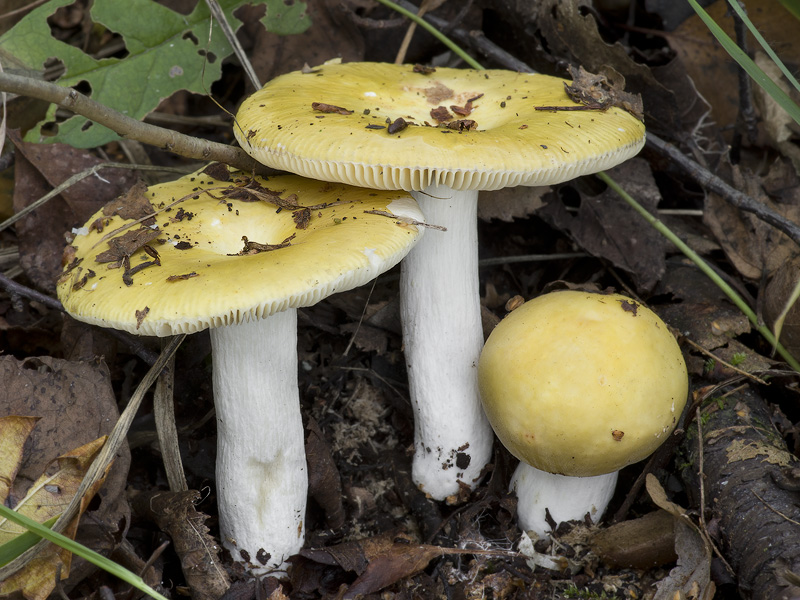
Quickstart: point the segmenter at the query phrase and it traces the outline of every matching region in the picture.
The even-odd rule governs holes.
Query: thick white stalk
[[[402,262],[400,297],[403,339],[415,424],[415,451],[412,470],[413,481],[434,499],[442,500],[459,492],[459,481],[472,488],[477,484],[482,470],[491,457],[492,431],[482,409],[477,384],[477,363],[483,344],[478,277],[477,213],[477,191],[455,191],[445,186],[433,186],[422,192],[413,193],[429,224],[444,226],[448,231],[429,230]]]
[[[544,472],[520,461],[510,483],[510,490],[515,492],[518,498],[517,513],[519,526],[524,531],[532,531],[542,538],[551,528],[545,517],[546,508],[556,523],[573,520],[582,521],[587,512],[595,524],[602,517],[614,493],[618,472],[590,477],[572,477]]]
[[[300,550],[304,541],[304,524],[308,483],[298,386],[296,310],[290,309],[257,321],[211,329],[214,392],[217,421],[218,446],[216,468],[219,517],[222,542],[236,561],[245,563],[249,571],[255,575],[285,571],[288,558]]]

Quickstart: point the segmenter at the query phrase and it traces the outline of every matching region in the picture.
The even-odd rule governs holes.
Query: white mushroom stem
[[[510,490],[516,492],[518,500],[517,510],[518,522],[522,531],[534,531],[540,538],[552,529],[546,519],[546,508],[556,523],[573,520],[583,521],[587,512],[593,523],[597,523],[604,513],[614,493],[618,472],[589,477],[574,477],[548,473],[537,469],[521,461],[510,481]]]
[[[299,401],[296,320],[296,309],[290,309],[259,320],[211,329],[213,376],[218,442],[216,469],[219,517],[222,542],[236,561],[245,563],[248,570],[255,575],[270,573],[280,576],[287,566],[286,560],[300,550],[304,542],[304,524],[308,483],[303,428]]]
[[[477,484],[482,470],[491,457],[492,431],[481,406],[477,382],[477,364],[483,344],[478,277],[477,214],[478,191],[455,191],[445,186],[433,186],[422,192],[413,192],[429,224],[447,227],[446,231],[429,230],[403,261],[400,288],[401,315],[404,347],[415,423],[415,451],[412,468],[413,481],[434,499],[442,500],[459,492],[459,481],[472,488]]]

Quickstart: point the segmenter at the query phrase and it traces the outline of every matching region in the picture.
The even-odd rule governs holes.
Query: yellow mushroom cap
[[[609,168],[635,155],[644,144],[645,126],[630,114],[616,107],[606,110],[536,110],[537,106],[582,108],[567,96],[562,78],[508,71],[438,68],[430,74],[417,73],[411,66],[376,63],[339,63],[331,62],[306,72],[294,72],[277,77],[244,101],[238,112],[235,134],[242,148],[263,164],[311,177],[379,189],[420,190],[437,183],[456,189],[491,190],[512,186],[552,184]],[[409,126],[390,134],[390,125],[401,117]],[[430,112],[441,107],[450,115],[440,122]]]
[[[498,438],[514,456],[540,470],[570,476],[594,476],[616,471],[651,454],[672,432],[685,405],[688,389],[688,376],[680,348],[665,324],[649,309],[628,297],[564,290],[544,295],[522,305],[503,319],[488,338],[479,362],[479,385],[484,408]]]
[[[81,321],[143,335],[167,336],[258,319],[289,308],[313,305],[326,296],[364,284],[401,261],[422,233],[415,223],[424,220],[414,200],[405,192],[384,192],[316,181],[292,175],[254,179],[234,170],[227,182],[199,172],[168,183],[151,186],[144,193],[146,213],[156,212],[154,219],[137,224],[107,209],[121,202],[115,201],[94,215],[78,233],[67,253],[69,263],[58,283],[57,293],[67,312]],[[116,241],[135,232],[154,238],[131,254],[128,267],[97,261],[97,256],[108,252]],[[105,239],[111,231],[133,224],[130,228]],[[172,202],[187,198],[164,211]],[[102,233],[97,230],[96,223],[103,223]],[[268,249],[284,242],[284,248]],[[248,255],[243,237],[248,238]]]

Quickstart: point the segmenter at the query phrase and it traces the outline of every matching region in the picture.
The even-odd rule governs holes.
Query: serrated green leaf
[[[95,23],[121,36],[128,54],[124,59],[109,58],[97,60],[78,49],[53,38],[46,19],[58,8],[70,4],[73,0],[52,0],[30,13],[0,39],[0,52],[9,53],[30,69],[40,70],[48,59],[56,57],[63,62],[66,70],[57,83],[71,87],[82,82],[90,87],[92,99],[134,118],[142,119],[163,100],[180,89],[204,95],[221,74],[221,63],[232,51],[220,28],[211,27],[207,5],[200,1],[190,15],[182,15],[150,0],[95,0],[91,9],[91,17]],[[58,125],[58,135],[46,138],[42,133],[42,124],[55,121],[56,106],[51,106],[45,120],[27,134],[26,141],[66,143],[79,148],[95,147],[119,138],[113,132],[82,117],[75,116]],[[285,4],[283,0],[267,0],[267,26],[282,34],[303,32],[309,24],[304,3]],[[232,13],[247,0],[218,0],[233,30],[242,24]]]
[[[266,2],[266,12],[264,17],[260,21],[268,31],[280,35],[289,35],[299,33],[306,30],[311,24],[310,18],[308,17],[306,4],[292,0],[272,0]]]

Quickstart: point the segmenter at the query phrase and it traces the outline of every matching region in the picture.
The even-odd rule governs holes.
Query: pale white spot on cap
[[[376,255],[376,248],[364,248],[363,253],[368,259],[372,268],[378,268],[382,262],[380,258]]]

